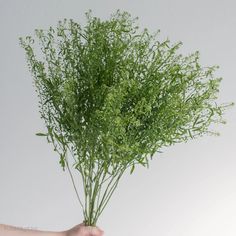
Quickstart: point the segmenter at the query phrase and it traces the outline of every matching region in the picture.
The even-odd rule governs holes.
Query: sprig
[[[35,38],[29,36],[20,39],[21,46],[25,49],[28,65],[34,79],[34,83],[39,100],[39,111],[47,129],[46,133],[36,133],[40,136],[46,136],[48,142],[53,144],[54,150],[59,153],[61,167],[68,169],[79,201],[83,209],[84,218],[87,225],[95,225],[98,219],[114,191],[123,173],[129,168],[132,175],[136,165],[149,166],[149,161],[156,152],[161,152],[162,147],[167,146],[197,138],[206,134],[213,135],[218,133],[209,128],[212,123],[225,123],[223,117],[224,111],[234,103],[216,104],[221,78],[215,77],[214,73],[218,66],[204,67],[200,65],[198,51],[188,56],[184,56],[178,52],[182,42],[171,44],[169,40],[159,41],[159,30],[152,35],[147,29],[141,30],[137,23],[137,18],[132,18],[128,12],[117,11],[107,20],[103,20],[92,16],[91,10],[86,13],[86,23],[84,27],[70,18],[59,21],[55,28],[51,27],[47,30],[35,29]],[[79,171],[82,177],[84,194],[84,203],[82,203],[77,191],[70,166]],[[37,53],[36,41],[40,45],[41,53]]]

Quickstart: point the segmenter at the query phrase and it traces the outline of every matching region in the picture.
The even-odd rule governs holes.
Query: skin
[[[28,229],[20,228],[8,225],[0,224],[0,236],[102,236],[105,234],[104,233],[99,227],[85,226],[84,223],[80,223],[82,224],[77,225],[72,228],[68,230],[59,232],[43,231],[31,229]]]

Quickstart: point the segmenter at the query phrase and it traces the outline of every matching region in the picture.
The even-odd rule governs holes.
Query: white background
[[[235,12],[236,4],[234,0],[196,0],[163,0],[127,1],[103,0],[97,1],[67,0],[61,1],[57,0],[21,0],[0,0],[0,223],[10,224],[47,230],[64,230],[83,221],[82,214],[70,181],[69,175],[60,168],[57,155],[44,138],[37,137],[34,133],[45,131],[44,125],[38,113],[37,97],[32,84],[32,79],[27,67],[23,50],[19,46],[18,37],[32,34],[35,28],[46,28],[56,25],[57,21],[64,18],[72,18],[83,24],[85,20],[84,12],[91,8],[94,15],[106,19],[117,9],[125,10],[138,17],[140,26],[146,27],[152,31],[160,29],[163,37],[169,37],[172,42],[183,41],[182,51],[187,54],[196,50],[200,51],[202,65],[220,65],[217,75],[224,77],[221,84],[219,102],[227,102],[236,101],[235,63],[236,47],[236,16]],[[236,123],[236,111],[235,107],[224,114],[228,124],[216,126],[216,130],[221,133],[221,137],[206,137],[183,144],[180,144],[164,149],[164,153],[156,155],[154,160],[150,162],[150,170],[143,167],[137,168],[133,175],[125,174],[111,200],[98,223],[108,236],[131,236],[155,235],[168,236],[236,236],[236,230]]]

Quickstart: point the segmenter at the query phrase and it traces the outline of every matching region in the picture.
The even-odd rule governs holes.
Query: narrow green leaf
[[[60,154],[60,161],[59,162],[63,169],[64,172],[65,170],[65,162],[64,155],[62,154]]]
[[[47,136],[49,134],[41,133],[36,133],[37,136]]]
[[[135,165],[133,164],[130,171],[130,174],[132,174],[135,168]]]

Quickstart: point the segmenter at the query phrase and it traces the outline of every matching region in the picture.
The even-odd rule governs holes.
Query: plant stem
[[[111,187],[108,192],[108,194],[105,193],[101,202],[99,206],[99,209],[97,209],[96,217],[95,218],[95,222],[96,222],[98,218],[101,214],[103,211],[105,207],[109,201],[114,192],[115,188],[116,189],[120,179],[123,174],[125,169],[123,170],[122,170],[115,181]],[[111,182],[114,180],[113,178]]]
[[[80,204],[83,210],[84,213],[84,207],[80,198],[79,195],[78,191],[75,185],[74,179],[71,171],[67,160],[65,160],[66,164],[70,177],[72,181],[73,186],[75,191]]]

